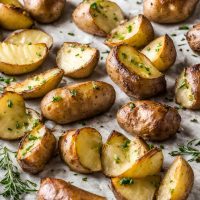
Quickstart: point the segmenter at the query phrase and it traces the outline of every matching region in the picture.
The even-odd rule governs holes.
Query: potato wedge
[[[21,141],[19,147],[17,154],[17,160],[19,164],[23,170],[32,174],[36,174],[42,171],[44,168],[46,164],[50,159],[56,147],[56,139],[54,135],[42,124],[37,125],[32,131],[25,135]]]
[[[190,192],[191,192],[194,181],[194,174],[192,169],[188,162],[184,160],[181,156],[178,156],[169,169],[163,179],[159,188],[156,200],[164,200],[168,199],[179,200],[186,200]]]
[[[138,101],[130,102],[126,104],[120,108],[117,114],[117,120],[120,126],[125,130],[130,133],[141,137],[146,140],[157,141],[162,141],[167,139],[175,135],[180,127],[181,117],[176,109],[169,106],[152,101],[146,100]]]
[[[160,183],[160,176],[156,175],[152,176],[150,176],[143,178],[139,179],[125,178],[112,178],[111,180],[112,186],[115,196],[117,200],[153,200],[155,199],[155,195]]]
[[[155,67],[160,71],[165,71],[171,67],[174,63],[176,59],[176,50],[172,39],[166,34],[166,35],[160,37],[156,39],[146,46],[141,52],[147,57],[148,57]]]
[[[48,49],[45,44],[39,44],[27,45],[29,44],[21,45],[17,45],[5,43],[0,43],[0,72],[4,72],[5,74],[14,75],[18,75],[30,72],[36,70],[44,61],[48,54]]]
[[[79,4],[72,14],[74,23],[81,29],[86,32],[95,35],[105,37],[109,33],[110,33],[112,29],[119,25],[122,20],[124,20],[124,16],[121,9],[120,8],[116,3],[106,0],[86,0]]]
[[[65,124],[92,117],[108,110],[113,104],[115,100],[115,91],[113,87],[109,84],[104,82],[98,81],[88,81],[86,82],[80,83],[53,90],[46,95],[43,99],[41,103],[41,110],[43,114],[46,118],[54,121],[60,124]]]
[[[59,138],[59,142],[58,146],[61,158],[71,169],[77,172],[84,173],[90,173],[97,172],[101,171],[101,163],[100,152],[102,145],[102,138],[100,134],[96,129],[88,127],[85,127],[80,129],[74,130],[70,130],[65,133]]]
[[[135,138],[131,141],[123,135],[122,134],[115,131],[113,131],[109,137],[107,141],[103,146],[102,151],[102,162],[103,172],[106,176],[110,177],[114,177],[118,176],[122,174],[130,168],[136,161],[138,159],[148,152],[149,148],[147,144],[141,139],[139,138]]]
[[[60,82],[63,76],[64,71],[58,68],[54,68],[49,70],[48,70],[40,74],[35,75],[29,78],[28,78],[21,82],[16,82],[12,83],[4,89],[7,91],[10,91],[15,92],[22,95],[24,99],[30,99],[42,97],[52,90],[55,89]]]
[[[143,47],[153,40],[154,38],[154,31],[152,26],[150,22],[147,18],[140,14],[127,21],[126,21],[115,28],[113,29],[105,42],[105,44],[109,46],[110,47],[118,46],[122,44],[126,44],[132,46],[136,47],[134,48],[139,48]]]
[[[16,7],[18,7],[22,8],[22,4],[17,0],[0,0],[0,3],[12,5]]]
[[[175,95],[176,103],[177,103],[186,108],[196,110],[200,109],[200,84],[199,86],[200,78],[200,64],[196,64],[198,65],[195,65],[185,68],[181,74],[177,79],[176,82],[175,91]]]
[[[10,30],[15,30],[19,29],[28,28],[32,26],[33,25],[33,21],[30,17],[26,11],[18,7],[12,6],[14,5],[4,4],[0,2],[0,26],[5,29]]]
[[[106,198],[86,191],[74,186],[69,183],[64,181],[64,180],[52,178],[43,178],[41,181],[39,191],[38,190],[37,200],[68,200],[65,198],[68,198],[70,200],[106,200]]]
[[[16,93],[9,92],[5,92],[0,98],[0,122],[1,126],[0,131],[0,138],[6,140],[16,140],[22,138],[25,134],[26,133],[30,131],[38,124],[41,119],[40,115],[35,111],[31,109],[26,109],[25,107],[25,103],[21,95],[20,95]]]
[[[53,44],[53,40],[52,36],[49,35],[41,30],[37,29],[23,29],[15,31],[9,35],[8,36],[4,41],[5,42],[18,45],[21,44],[37,44],[42,43],[46,44],[46,45],[49,49],[51,48]]]
[[[119,45],[121,46],[114,47],[109,54],[106,63],[107,72],[113,81],[129,96],[139,99],[143,99],[152,97],[158,95],[166,90],[166,82],[164,74],[158,71],[150,61],[150,60],[137,50],[130,46],[124,45]]]
[[[72,78],[85,78],[91,75],[95,68],[99,60],[99,52],[100,51],[95,48],[90,47],[89,45],[72,42],[65,42],[61,48],[58,52],[56,60],[57,64],[58,67],[64,70],[65,75]]]

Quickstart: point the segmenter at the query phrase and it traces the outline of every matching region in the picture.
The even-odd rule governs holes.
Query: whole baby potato
[[[117,114],[117,120],[120,126],[125,130],[130,133],[141,137],[146,140],[157,141],[162,141],[167,139],[175,135],[178,130],[180,126],[181,118],[177,110],[169,106],[156,102],[148,100],[129,102],[120,109]]]
[[[65,0],[24,0],[24,6],[25,8],[31,15],[36,21],[43,23],[50,23],[56,21],[61,15],[64,9],[65,4]]]
[[[113,87],[109,84],[104,82],[98,81],[89,81],[87,82],[79,83],[64,87],[53,90],[46,95],[43,99],[41,103],[41,111],[45,118],[52,120],[60,124],[65,124],[92,117],[108,110],[113,104],[115,100],[115,91]]]

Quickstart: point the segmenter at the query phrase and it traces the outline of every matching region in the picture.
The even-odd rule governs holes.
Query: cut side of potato
[[[139,138],[135,138],[131,141],[123,135],[122,134],[115,131],[113,131],[109,137],[107,141],[103,146],[102,151],[102,163],[103,171],[106,176],[113,177],[119,176],[129,169],[136,161],[138,159],[146,153],[147,153],[148,149],[149,149],[147,144],[141,139]]]
[[[186,200],[190,192],[191,192],[194,181],[194,174],[192,169],[188,162],[184,160],[181,156],[178,156],[169,169],[163,179],[159,188],[156,200],[164,200],[168,199],[179,200],[181,199]]]
[[[0,2],[0,26],[5,29],[10,30],[15,30],[19,29],[28,28],[32,26],[33,25],[33,21],[30,17],[26,11],[18,7],[12,6],[14,5],[4,4]]]
[[[36,70],[44,61],[47,56],[48,52],[48,49],[45,44],[39,44],[27,45],[29,44],[21,45],[17,45],[5,43],[0,43],[0,72],[4,72],[6,74],[13,75],[17,75],[27,73]]]
[[[166,34],[167,35],[162,36],[158,38],[153,41],[142,50],[142,53],[150,59],[150,60],[159,71],[164,71],[168,69],[169,67],[173,65],[176,59],[176,50],[172,39]]]
[[[21,44],[29,44],[27,45],[43,43],[49,48],[51,48],[53,44],[53,40],[52,36],[48,35],[48,34],[40,30],[36,29],[21,29],[23,30],[18,30],[10,34],[4,41],[5,42],[18,45]]]
[[[6,4],[13,5],[16,7],[18,7],[22,8],[22,4],[17,0],[0,0],[0,3]]]
[[[0,98],[0,122],[1,126],[0,131],[0,138],[6,140],[14,140],[22,138],[25,134],[26,133],[33,129],[41,119],[40,115],[35,111],[31,109],[26,109],[25,107],[25,103],[21,95],[20,95],[16,93],[9,92],[5,92]]]
[[[35,174],[40,172],[44,169],[45,165],[50,159],[55,149],[56,145],[56,141],[55,136],[41,123],[33,129],[30,133],[26,134],[20,143],[20,145],[17,154],[17,160],[20,165],[24,171],[31,172],[29,173]]]
[[[143,178],[139,179],[125,178],[112,178],[111,181],[115,196],[117,200],[153,200],[155,199],[155,195],[160,183],[160,176],[156,175],[154,176],[150,176]]]
[[[59,149],[61,157],[69,166],[72,170],[83,173],[89,173],[101,171],[101,163],[100,152],[102,145],[102,138],[99,132],[93,128],[85,127],[85,128],[74,130],[69,131],[60,137],[59,142]]]
[[[54,68],[40,74],[32,76],[33,77],[28,78],[21,82],[15,82],[5,88],[6,91],[10,91],[15,92],[22,95],[24,99],[29,99],[42,97],[50,91],[56,88],[57,86],[60,82],[63,76],[63,70],[62,70],[58,68]]]
[[[73,19],[75,23],[79,28],[88,33],[104,37],[105,35],[106,37],[108,33],[110,33],[112,29],[119,25],[122,20],[124,20],[124,16],[122,11],[119,6],[115,3],[111,1],[105,0],[88,0],[84,1],[77,7],[73,13]]]
[[[147,18],[140,14],[141,15],[136,16],[130,20],[123,23],[119,25],[119,26],[112,30],[108,38],[105,42],[105,44],[111,47],[120,45],[121,44],[126,44],[139,48],[143,47],[153,40],[154,36],[154,31],[152,26],[150,22]]]
[[[77,43],[66,43],[68,42],[64,43],[60,50],[58,52],[56,60],[57,62],[58,67],[64,70],[65,75],[70,77],[73,78],[84,78],[89,76],[94,70],[99,60],[99,51],[95,48],[90,47],[89,45]]]

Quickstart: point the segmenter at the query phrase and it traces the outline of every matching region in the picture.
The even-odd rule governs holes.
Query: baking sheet
[[[122,133],[131,138],[131,136],[121,129],[116,121],[115,115],[117,111],[122,105],[130,100],[110,79],[106,74],[105,65],[106,51],[110,49],[103,44],[104,39],[87,34],[78,29],[72,21],[71,16],[72,12],[77,4],[81,2],[80,0],[72,0],[67,3],[64,14],[59,21],[49,25],[42,25],[36,24],[36,27],[40,28],[53,36],[54,41],[54,45],[48,58],[41,68],[33,73],[38,73],[54,66],[56,66],[55,60],[56,52],[63,42],[74,41],[84,43],[90,43],[92,47],[97,47],[101,53],[101,59],[95,71],[90,78],[81,80],[73,80],[65,77],[59,86],[62,86],[76,82],[81,82],[87,80],[99,80],[107,82],[113,85],[116,91],[117,95],[116,101],[110,111],[106,113],[89,120],[85,120],[86,126],[90,126],[96,128],[102,135],[104,142],[113,129],[114,129]],[[154,29],[157,36],[165,34],[176,34],[177,36],[171,38],[174,40],[178,54],[176,62],[172,68],[168,71],[166,76],[168,88],[168,93],[162,96],[163,97],[154,98],[154,100],[160,101],[172,106],[177,106],[176,104],[167,100],[167,98],[172,98],[175,79],[184,67],[193,64],[200,63],[200,57],[195,54],[189,47],[185,39],[186,30],[178,30],[178,27],[182,25],[187,25],[190,27],[194,24],[200,21],[200,5],[198,5],[194,14],[191,18],[182,24],[172,25],[163,25],[153,24]],[[79,187],[94,193],[105,196],[110,200],[115,199],[110,187],[109,179],[106,179],[102,174],[88,175],[81,175],[69,170],[67,166],[61,162],[58,155],[52,159],[43,172],[36,176],[33,176],[26,174],[20,169],[22,177],[29,179],[37,183],[39,188],[40,177],[41,178],[49,176],[64,179]],[[173,160],[174,158],[167,154],[171,151],[177,149],[177,144],[185,143],[194,138],[199,138],[200,122],[200,112],[193,112],[186,110],[179,110],[182,117],[181,130],[176,137],[165,142],[157,143],[158,145],[163,144],[164,148],[163,152],[165,157],[164,166],[165,170]],[[127,16],[133,16],[142,12],[142,5],[140,0],[115,0],[115,2],[119,4]],[[195,176],[195,181],[193,189],[188,199],[191,200],[196,200],[200,199],[200,164],[193,162],[191,164],[194,170]],[[64,126],[57,125],[47,120],[46,123],[47,127],[52,128],[57,138],[67,129],[83,127],[82,123],[79,122]],[[40,111],[39,106],[41,99],[33,101],[26,101],[27,106]],[[10,142],[0,141],[0,144],[4,144],[13,150],[17,149],[18,142]],[[36,194],[25,195],[25,200],[32,200],[36,199]],[[25,76],[16,77],[17,81],[21,80],[31,75],[29,74]],[[194,118],[198,120],[199,124],[189,121]],[[0,172],[0,176],[2,179],[4,173]],[[67,35],[74,32],[74,36]],[[87,176],[87,181],[82,180]],[[0,195],[0,199],[4,199]]]

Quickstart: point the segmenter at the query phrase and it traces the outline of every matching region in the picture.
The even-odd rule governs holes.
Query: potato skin
[[[106,66],[107,72],[108,74],[111,78],[128,96],[133,97],[137,99],[144,99],[149,98],[164,92],[166,89],[166,81],[164,75],[158,78],[152,79],[145,79],[137,75],[132,73],[119,61],[117,53],[118,49],[120,46],[113,48],[107,58],[106,62]]]
[[[66,181],[60,179],[50,178],[47,177],[42,179],[41,182],[39,192],[38,190],[37,200],[81,200],[106,200],[106,198],[92,193],[88,192],[70,184],[71,183],[65,182]]]
[[[60,124],[65,124],[92,117],[108,110],[113,104],[115,100],[115,91],[113,87],[109,84],[104,82],[98,81],[90,81],[76,84],[53,90],[46,95],[43,99],[41,103],[41,109],[43,114],[46,118],[54,121]],[[61,101],[56,102],[52,102],[54,96],[59,96],[62,98]]]
[[[191,106],[187,106],[183,105],[184,107],[189,109],[196,110],[200,109],[200,77],[200,64],[195,65],[191,66],[185,68],[185,76],[187,77],[186,79],[191,88],[193,96],[194,96],[193,104]],[[177,92],[176,91],[175,99],[176,103],[181,104],[182,104],[182,102],[178,100]],[[176,81],[176,85],[175,87],[177,91],[178,87],[177,89],[177,84],[179,77]],[[188,100],[189,102],[189,99]]]
[[[177,110],[166,105],[161,104],[156,102],[147,100],[142,100],[144,101],[140,101],[130,102],[126,104],[120,109],[119,110],[117,114],[117,120],[119,124],[123,129],[132,134],[135,135],[139,136],[146,140],[156,141],[160,141],[165,140],[174,135],[175,135],[178,130],[180,126],[181,118]]]
[[[17,160],[19,164],[23,170],[32,174],[37,174],[43,170],[46,164],[52,156],[55,150],[56,146],[56,140],[55,136],[51,133],[49,129],[45,128],[46,130],[45,134],[42,138],[39,144],[31,151],[29,155],[24,158],[21,158],[19,154],[19,151],[23,148],[23,144],[28,141],[26,141],[29,134],[29,133],[24,136],[19,145],[19,147],[17,155]]]
[[[187,38],[188,43],[192,50],[199,52],[200,52],[200,23],[194,26],[193,27],[193,28],[188,31],[186,35],[186,40]]]
[[[65,0],[24,0],[24,6],[26,10],[30,13],[33,18],[39,22],[44,23],[50,23],[56,21],[61,15],[64,9],[65,4]]]
[[[144,0],[143,7],[143,12],[146,17],[150,20],[159,23],[167,23],[165,24],[172,23],[176,23],[181,22],[185,20],[189,17],[190,17],[194,10],[199,0],[186,0],[182,1],[178,0]]]

